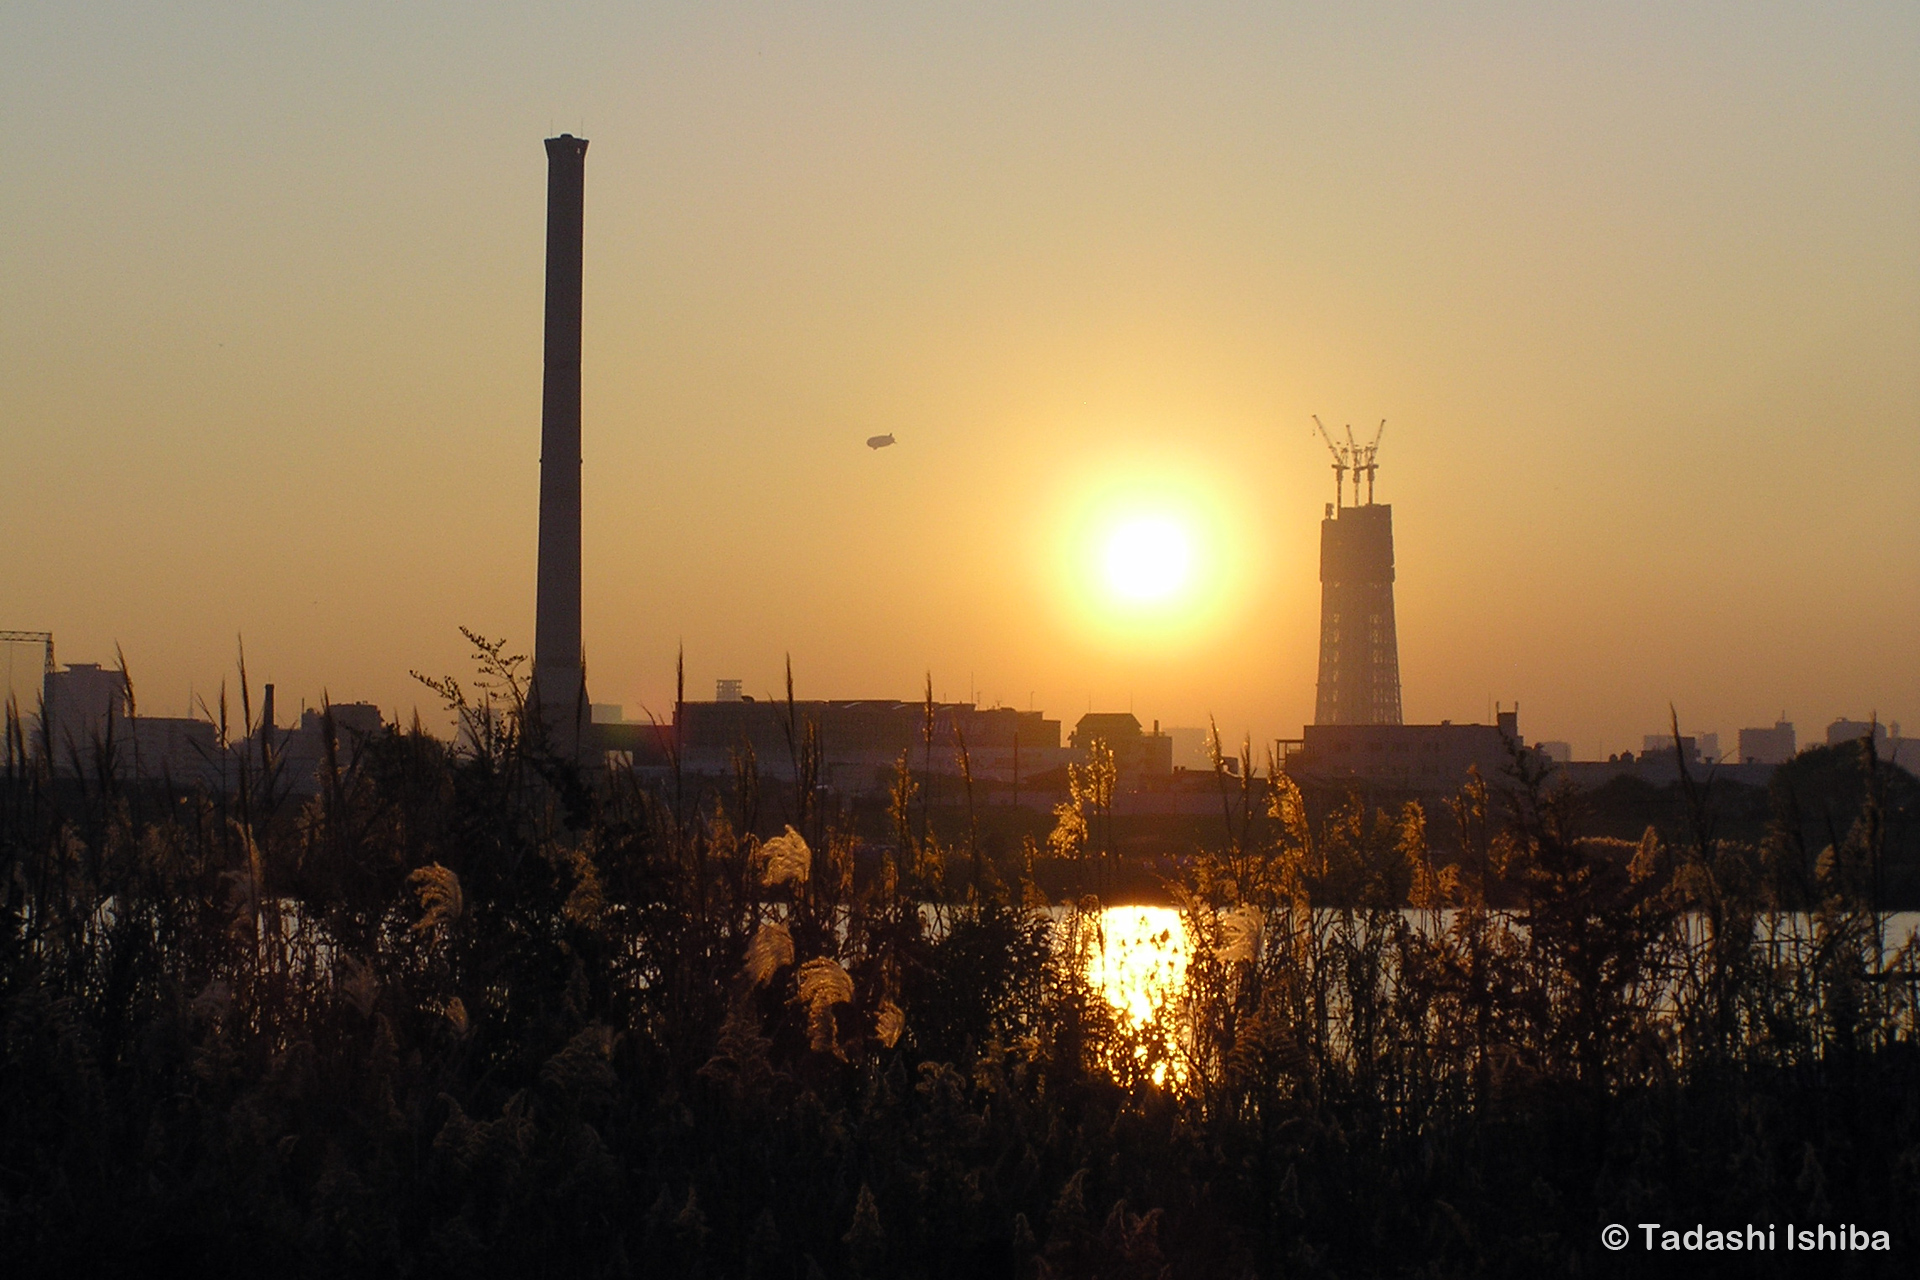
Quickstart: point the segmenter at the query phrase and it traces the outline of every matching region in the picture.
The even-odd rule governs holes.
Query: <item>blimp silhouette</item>
[[[895,437],[890,433],[882,435],[876,435],[868,438],[866,443],[869,448],[876,450],[890,446],[895,443]]]

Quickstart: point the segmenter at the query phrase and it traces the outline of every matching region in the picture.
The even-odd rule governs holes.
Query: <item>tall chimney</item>
[[[565,134],[545,141],[549,161],[544,370],[537,601],[532,700],[534,710],[546,728],[550,748],[565,759],[578,758],[587,712],[581,618],[581,403],[580,376],[583,256],[583,199],[585,140]]]

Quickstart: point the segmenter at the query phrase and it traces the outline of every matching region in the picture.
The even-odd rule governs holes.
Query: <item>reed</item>
[[[1303,791],[1242,748],[1237,778],[1222,767],[1223,837],[1169,886],[1188,933],[1184,989],[1145,1023],[1120,1015],[1088,980],[1114,848],[1111,793],[1096,759],[1058,819],[1054,842],[1090,871],[1076,902],[1047,904],[1025,855],[990,857],[969,804],[963,845],[942,843],[928,762],[899,761],[886,841],[863,840],[851,809],[817,786],[818,731],[790,721],[795,794],[763,796],[750,752],[721,789],[566,767],[525,723],[523,659],[474,634],[477,683],[430,679],[461,727],[451,744],[412,725],[325,760],[316,793],[294,798],[240,674],[228,783],[204,790],[142,784],[95,760],[56,774],[11,706],[0,798],[0,1241],[23,1269],[402,1274],[1227,1276],[1285,1274],[1531,1275],[1601,1266],[1598,1226],[1610,1221],[1854,1220],[1915,1239],[1920,1130],[1914,955],[1883,946],[1891,836],[1913,817],[1913,781],[1863,751],[1839,761],[1830,841],[1812,849],[1790,788],[1765,842],[1721,836],[1711,785],[1686,781],[1682,838],[1602,839],[1585,830],[1586,800],[1516,758],[1510,777],[1474,780],[1443,810]]]

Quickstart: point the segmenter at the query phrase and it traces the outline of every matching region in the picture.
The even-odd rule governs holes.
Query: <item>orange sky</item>
[[[0,627],[54,630],[64,660],[107,660],[123,644],[146,710],[176,714],[230,671],[237,635],[284,707],[321,696],[427,706],[407,669],[465,670],[457,624],[531,643],[546,134],[589,136],[585,307],[586,631],[593,698],[665,711],[679,643],[698,697],[721,675],[770,692],[791,652],[802,696],[916,696],[929,669],[939,696],[1038,705],[1071,720],[1090,706],[1261,737],[1297,733],[1314,702],[1318,518],[1332,479],[1310,421],[1388,423],[1378,495],[1395,506],[1401,653],[1407,718],[1471,720],[1518,698],[1527,736],[1571,739],[1581,756],[1639,746],[1675,702],[1689,732],[1795,719],[1804,742],[1838,714],[1920,721],[1920,11],[1909,5],[1514,6],[1064,5],[583,6],[535,17],[507,5],[12,6],[0,21],[0,472]],[[1195,520],[1207,611],[1122,625],[1088,604],[1087,518],[1172,504]]]

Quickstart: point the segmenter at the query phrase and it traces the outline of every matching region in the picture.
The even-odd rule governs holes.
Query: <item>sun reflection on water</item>
[[[1099,934],[1087,948],[1087,979],[1122,1016],[1131,1032],[1147,1028],[1184,991],[1189,954],[1188,942],[1180,912],[1166,907],[1134,906],[1105,908],[1099,917]],[[1170,1062],[1176,1082],[1184,1076],[1173,1041],[1169,1038],[1151,1074],[1156,1084],[1166,1084]],[[1144,1058],[1148,1052],[1144,1044],[1136,1051]]]

